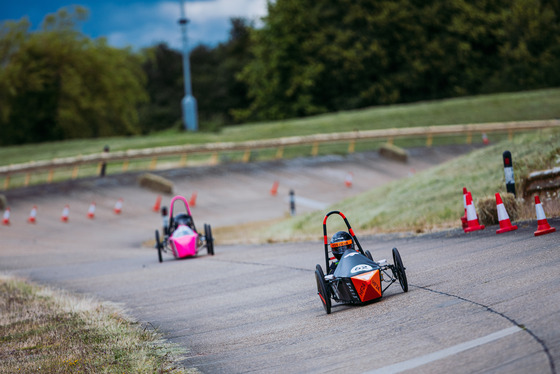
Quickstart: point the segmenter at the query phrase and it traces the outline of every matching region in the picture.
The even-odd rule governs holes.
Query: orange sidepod
[[[364,273],[351,277],[352,281],[361,301],[364,302],[376,299],[382,296],[381,281],[380,274],[379,270],[374,270],[369,272]]]

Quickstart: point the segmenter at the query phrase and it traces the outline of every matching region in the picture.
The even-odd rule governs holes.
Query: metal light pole
[[[189,55],[187,37],[187,26],[188,20],[185,15],[185,1],[181,0],[181,17],[178,21],[181,26],[183,43],[183,61],[184,81],[185,95],[181,102],[182,106],[183,121],[185,129],[188,131],[198,131],[197,116],[197,104],[196,100],[192,94],[192,90],[190,76],[190,70]]]

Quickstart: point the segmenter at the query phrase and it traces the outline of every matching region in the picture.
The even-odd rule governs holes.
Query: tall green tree
[[[190,59],[192,90],[197,102],[199,128],[205,131],[216,130],[223,126],[235,123],[231,111],[235,108],[246,108],[249,104],[246,84],[236,78],[250,58],[249,43],[249,34],[253,24],[242,18],[232,18],[231,23],[230,35],[227,41],[214,47],[199,45],[190,52]],[[172,127],[182,128],[181,100],[184,94],[182,54],[164,44],[159,44],[142,50],[145,61],[142,66],[147,77],[147,88],[149,95],[149,102],[141,108],[140,112],[142,132],[146,133]]]
[[[252,52],[254,57],[239,76],[249,86],[250,108],[235,111],[236,120],[280,119],[369,106],[516,89],[528,89],[557,84],[559,75],[553,68],[558,65],[558,2],[547,0],[340,0],[325,2],[306,0],[278,0],[269,3],[263,27],[252,32]]]
[[[44,20],[40,31],[29,32],[29,23],[25,20],[15,23],[4,23],[0,35],[0,46],[10,46],[1,48],[0,85],[5,93],[0,97],[4,115],[0,118],[2,131],[1,144],[15,144],[66,139],[135,134],[139,132],[137,106],[147,99],[144,87],[144,77],[138,56],[128,49],[118,49],[108,46],[104,39],[91,40],[76,30],[77,23],[87,19],[87,11],[81,7],[61,8],[57,13],[48,15]]]
[[[140,125],[143,133],[148,133],[152,131],[156,131],[176,126],[180,126],[182,116],[181,111],[181,100],[184,95],[183,75],[182,54],[162,43],[155,46],[147,48],[142,51],[144,58],[143,69],[147,79],[146,83],[146,87],[149,97],[149,101],[140,108]]]
[[[246,83],[239,80],[237,76],[250,60],[250,32],[253,28],[253,23],[243,18],[232,18],[230,31],[228,40],[213,48],[201,45],[191,51],[191,62],[193,95],[197,98],[198,104],[199,119],[202,128],[215,128],[236,123],[233,114],[233,109],[240,109],[248,107],[250,103],[247,93],[248,89]]]
[[[499,54],[502,62],[502,68],[494,71],[488,89],[511,90],[556,86],[560,85],[560,75],[559,71],[560,61],[560,5],[559,1],[543,0],[514,0],[508,9],[503,12],[504,23],[503,34],[503,42],[499,46]]]

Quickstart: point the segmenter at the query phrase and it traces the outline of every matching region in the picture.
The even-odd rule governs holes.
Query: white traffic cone
[[[544,210],[541,203],[538,195],[535,195],[535,205],[538,225],[537,231],[534,232],[534,236],[538,236],[548,234],[556,231],[556,229],[550,226],[545,215]]]
[[[37,206],[35,204],[32,209],[28,218],[27,222],[30,223],[36,223],[37,210]]]
[[[471,192],[467,192],[466,203],[467,201],[467,226],[464,230],[464,232],[470,232],[478,230],[482,230],[486,227],[484,225],[480,225],[478,219],[475,208],[473,204]]]
[[[88,210],[87,217],[91,219],[94,219],[95,215],[95,210],[96,206],[95,202],[92,202],[89,207]]]
[[[506,232],[513,231],[518,229],[518,225],[512,225],[508,214],[503,203],[503,202],[499,193],[494,194],[496,198],[498,218],[500,227],[496,232],[498,234]]]
[[[116,214],[120,214],[122,211],[123,204],[123,200],[121,197],[116,203],[114,209],[114,211]]]
[[[349,172],[351,173],[348,173],[345,179],[345,184],[348,188],[352,187],[353,179],[353,173]]]
[[[10,225],[10,208],[6,208],[5,212],[4,212],[2,224],[5,225]]]
[[[63,209],[61,217],[61,221],[67,223],[69,219],[69,206],[70,205],[66,204]]]

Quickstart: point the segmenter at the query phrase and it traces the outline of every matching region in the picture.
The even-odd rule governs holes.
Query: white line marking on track
[[[523,330],[516,326],[508,328],[486,336],[463,343],[438,351],[422,356],[374,370],[363,373],[366,374],[382,374],[399,373],[403,371],[413,369],[418,367],[453,355],[481,345],[497,340]]]

